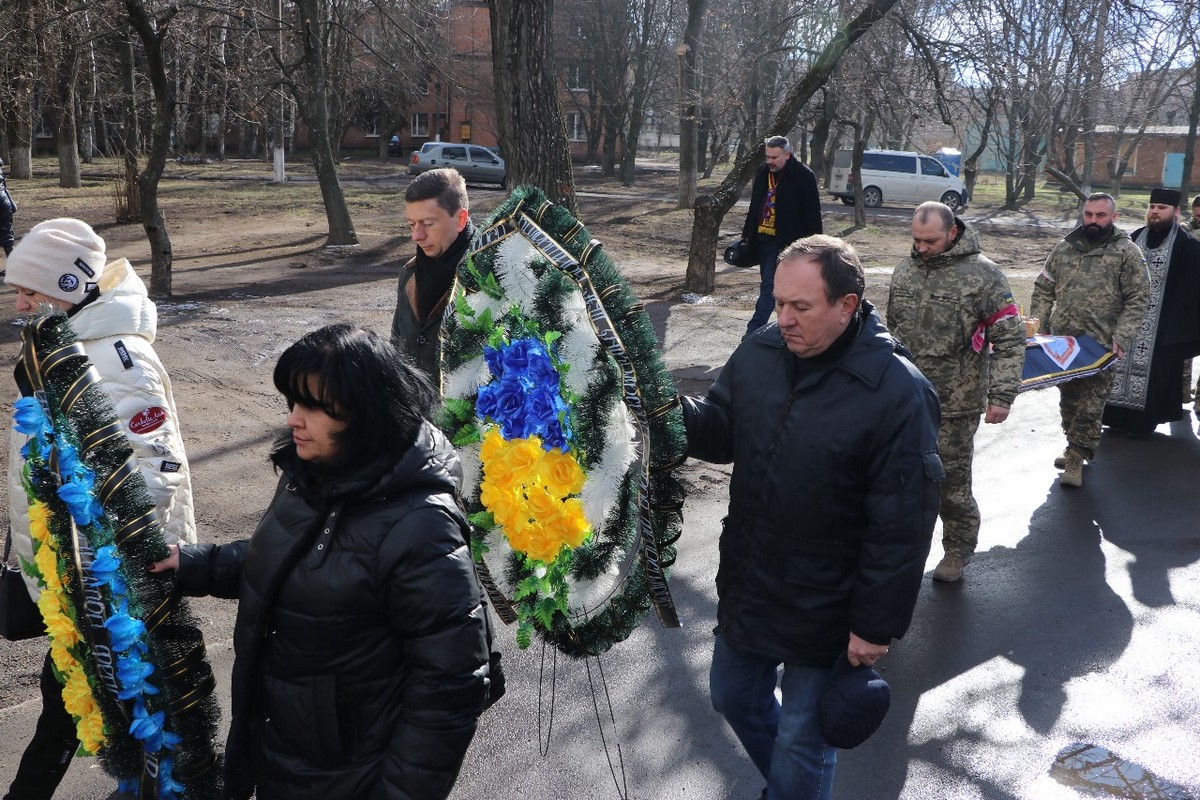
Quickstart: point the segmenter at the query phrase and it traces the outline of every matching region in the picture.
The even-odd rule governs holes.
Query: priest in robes
[[[1103,417],[1104,424],[1137,437],[1149,436],[1159,424],[1183,419],[1183,396],[1180,379],[1180,367],[1184,361],[1200,354],[1200,241],[1191,237],[1179,222],[1180,191],[1158,187],[1152,190],[1145,217],[1146,225],[1133,232],[1131,237],[1145,255],[1151,279],[1150,304],[1146,316],[1133,341],[1115,368],[1115,376]]]

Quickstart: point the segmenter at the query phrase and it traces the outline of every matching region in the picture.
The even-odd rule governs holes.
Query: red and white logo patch
[[[167,418],[167,411],[161,407],[153,406],[139,412],[131,418],[128,427],[134,433],[141,435],[151,432],[161,427]]]

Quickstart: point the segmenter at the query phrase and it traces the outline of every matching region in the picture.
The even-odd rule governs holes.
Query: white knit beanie
[[[31,290],[74,304],[81,303],[98,284],[106,263],[105,243],[86,222],[71,218],[58,218],[39,223],[20,239],[8,257],[5,266],[5,283]]]

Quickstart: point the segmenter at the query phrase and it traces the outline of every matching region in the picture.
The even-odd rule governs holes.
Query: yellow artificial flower
[[[484,463],[500,459],[505,448],[506,443],[499,431],[498,427],[492,425],[484,436],[481,444],[480,457]]]
[[[62,610],[61,601],[59,593],[46,591],[39,597],[38,606],[42,614],[48,634],[52,640],[60,642],[67,647],[72,647],[80,641],[79,633],[73,621]]]
[[[42,545],[38,547],[34,555],[34,562],[40,573],[47,590],[56,591],[62,587],[58,575],[58,560],[55,553],[50,547]]]
[[[535,523],[530,526],[528,547],[527,554],[532,558],[547,564],[552,563],[557,557],[562,548],[562,541],[554,535],[552,531],[541,525]]]
[[[67,646],[56,639],[51,639],[50,648],[50,652],[51,658],[56,668],[60,674],[65,675],[69,673],[72,669],[78,668],[78,664]]]
[[[532,436],[527,438],[512,440],[510,446],[504,454],[504,461],[508,468],[513,473],[515,480],[525,483],[532,482],[532,478],[537,466],[545,452],[542,446],[540,437]]]
[[[538,520],[545,524],[550,524],[560,513],[561,500],[553,495],[547,487],[539,483],[526,486],[525,495],[527,500],[526,507],[531,518]]]
[[[30,532],[33,539],[41,545],[47,546],[52,550],[56,547],[49,531],[49,522],[50,512],[48,507],[43,503],[35,501],[28,507],[28,515],[30,523]]]
[[[80,719],[98,710],[98,708],[85,674],[81,668],[70,670],[63,691],[64,708],[74,717]]]
[[[515,488],[517,481],[517,477],[512,471],[502,455],[491,460],[483,461],[485,479],[498,488],[507,490]]]
[[[563,539],[568,546],[572,548],[578,547],[590,537],[591,530],[584,513],[581,501],[577,498],[569,498],[562,503],[562,512],[559,522]]]
[[[569,453],[565,453],[558,449],[554,449],[545,453],[538,466],[537,473],[539,479],[559,498],[579,493],[582,489],[584,481],[584,473],[575,458]]]
[[[100,751],[106,743],[103,718],[98,710],[79,719],[76,731],[82,748],[88,755],[94,755]]]
[[[496,522],[507,529],[514,526],[518,518],[520,509],[519,498],[516,492],[510,489],[494,485],[489,476],[481,485],[480,501],[485,508],[491,511]]]

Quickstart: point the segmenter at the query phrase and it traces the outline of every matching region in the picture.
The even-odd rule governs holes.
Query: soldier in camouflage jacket
[[[1143,254],[1127,233],[1116,227],[1115,201],[1107,194],[1095,194],[1084,203],[1084,224],[1067,235],[1054,249],[1034,284],[1030,314],[1040,320],[1040,333],[1071,336],[1085,334],[1122,356],[1145,316],[1149,304],[1150,278]],[[1060,384],[1062,425],[1069,446],[1061,459],[1069,474],[1075,466],[1082,470],[1082,459],[1093,459],[1099,444],[1103,412],[1113,377],[1111,370]],[[1064,485],[1081,486],[1081,470],[1077,483],[1064,475]]]
[[[992,261],[981,255],[978,233],[941,203],[923,203],[913,216],[913,254],[893,271],[887,314],[890,331],[913,353],[913,361],[935,387],[943,410],[938,445],[947,476],[942,485],[939,513],[942,519],[945,557],[934,571],[935,580],[958,581],[977,544],[981,516],[971,491],[974,436],[982,414],[988,423],[1003,422],[1017,394],[1024,360],[1025,345],[1023,325],[1006,278]]]

